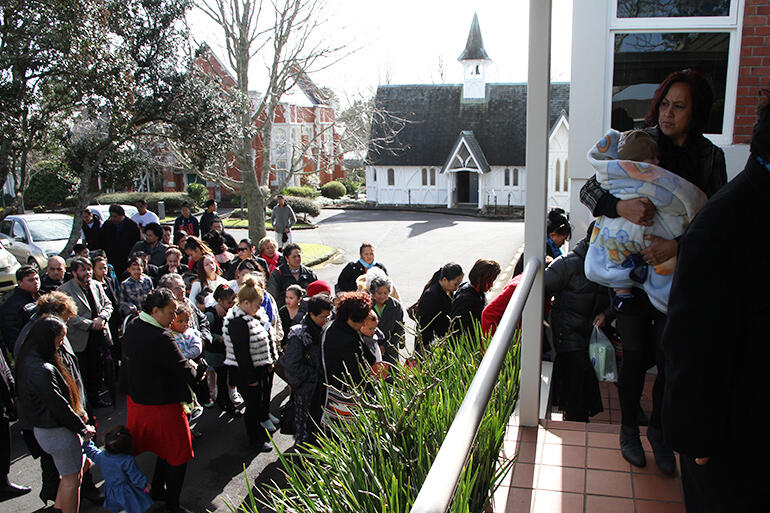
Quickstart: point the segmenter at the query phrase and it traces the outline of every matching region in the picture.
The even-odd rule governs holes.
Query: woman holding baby
[[[709,197],[727,182],[726,167],[723,151],[703,136],[713,103],[713,94],[707,78],[695,70],[689,69],[671,73],[657,89],[645,120],[652,128],[646,129],[658,144],[659,166],[685,179],[698,187]],[[617,330],[623,344],[623,363],[618,383],[622,417],[620,439],[622,455],[633,465],[643,467],[646,463],[639,432],[639,408],[646,372],[655,363],[658,371],[653,390],[652,412],[647,433],[658,467],[667,474],[675,473],[675,461],[673,452],[662,436],[660,415],[665,381],[665,374],[660,343],[666,315],[653,307],[644,291],[634,287],[631,306],[617,312]],[[655,207],[648,198],[620,200],[601,188],[596,179],[592,177],[580,191],[581,200],[592,212],[593,216],[622,217],[633,223],[644,226],[652,226]],[[642,250],[642,257],[649,266],[656,266],[677,255],[678,242],[654,236],[646,236],[648,246]]]

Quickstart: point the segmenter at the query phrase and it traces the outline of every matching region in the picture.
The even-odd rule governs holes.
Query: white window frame
[[[616,33],[729,33],[729,43],[722,134],[703,134],[716,145],[724,146],[733,144],[733,137],[736,107],[742,26],[745,0],[731,0],[729,16],[711,17],[686,17],[666,18],[662,17],[632,18],[617,18],[617,0],[609,0],[609,27],[605,47],[608,78],[605,82],[604,96],[606,103],[604,124],[611,127],[612,94],[614,67],[614,42]]]

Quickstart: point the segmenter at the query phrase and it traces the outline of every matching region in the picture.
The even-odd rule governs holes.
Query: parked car
[[[8,239],[0,239],[0,295],[1,295],[13,289],[17,285],[15,273],[20,266],[19,262],[16,259],[5,247]]]
[[[100,221],[102,223],[109,218],[109,205],[89,205],[87,208],[92,211],[92,212]],[[125,211],[126,217],[131,218],[133,215],[138,213],[136,206],[123,204],[122,206]]]
[[[72,216],[64,214],[44,213],[42,214],[24,214],[7,216],[0,224],[0,238],[6,239],[3,243],[8,251],[12,254],[20,264],[27,264],[35,267],[38,271],[45,268],[49,257],[58,254],[64,249],[71,233],[73,220]]]

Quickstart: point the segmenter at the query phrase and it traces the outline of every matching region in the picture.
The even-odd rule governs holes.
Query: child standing
[[[146,477],[139,468],[133,456],[133,447],[131,434],[125,426],[120,425],[111,429],[105,436],[105,450],[99,450],[91,440],[83,442],[83,448],[88,458],[100,467],[105,483],[105,496],[104,507],[112,512],[144,513],[152,506],[153,502],[149,495],[150,486]]]
[[[189,327],[192,311],[186,303],[180,303],[177,307],[176,314],[169,327],[170,332],[182,355],[189,360],[193,360],[198,364],[206,363],[200,357],[203,350],[203,343],[201,333],[196,329]],[[193,389],[194,395],[194,399],[192,405],[183,405],[190,415],[190,421],[197,419],[202,413],[202,408],[201,404],[207,407],[214,406],[210,398],[208,388],[205,383],[201,383]]]

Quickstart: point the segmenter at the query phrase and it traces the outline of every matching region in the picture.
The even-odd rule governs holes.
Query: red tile
[[[646,452],[652,452],[652,448],[646,435],[646,433],[641,433],[641,436],[640,436],[643,449]]]
[[[590,418],[593,422],[600,421],[598,422],[605,421],[610,421],[610,416],[609,411],[610,410],[606,409]]]
[[[530,442],[521,442],[517,449],[517,462],[522,463],[535,463],[537,460],[536,456],[537,454],[537,444]]]
[[[522,442],[536,442],[538,429],[537,427],[515,426],[509,426],[506,435],[506,439],[511,440],[518,440]]]
[[[687,513],[683,503],[651,501],[643,500],[636,500],[637,513]]]
[[[511,480],[509,486],[529,488],[534,487],[535,480],[534,479],[535,464],[525,463],[516,463],[512,469],[513,475]]]
[[[581,431],[585,431],[587,424],[582,422],[566,421],[550,421],[548,425],[549,430],[556,429],[566,430]]]
[[[586,472],[586,493],[590,494],[623,497],[633,497],[631,478],[631,474],[627,473],[597,470],[588,469]]]
[[[619,438],[618,434],[610,433],[604,433],[588,432],[588,447],[597,447],[615,449],[619,449]]]
[[[588,495],[586,498],[586,506],[585,511],[588,513],[633,513],[635,512],[633,499]]]
[[[599,424],[592,422],[587,425],[586,431],[590,432],[611,433],[620,433],[620,426],[616,425]],[[592,417],[592,421],[594,420]]]
[[[536,490],[534,496],[534,506],[531,513],[552,513],[556,512],[565,513],[583,513],[583,506],[584,498],[582,494],[560,492],[556,491],[542,490]]]
[[[585,446],[586,442],[586,435],[585,431],[576,431],[557,429],[549,430],[542,434],[545,435],[537,439],[539,443],[542,439],[545,443],[550,444],[572,445]]]
[[[505,513],[530,513],[533,499],[533,490],[528,488],[510,488],[509,491],[507,501],[505,507]]]
[[[682,495],[680,483],[678,479],[671,477],[662,477],[654,475],[644,474],[633,474],[634,492],[635,499],[648,499],[653,500],[682,502]]]
[[[626,472],[630,472],[630,465],[623,457],[619,449],[607,449],[603,448],[589,447],[587,454],[587,468]]]
[[[585,469],[546,465],[538,465],[537,471],[537,481],[536,488],[539,489],[578,493],[583,493],[585,489]]]
[[[555,465],[567,467],[574,467],[585,468],[586,458],[586,447],[577,446],[550,444],[543,444],[541,447],[542,456],[538,462],[544,465]]]

